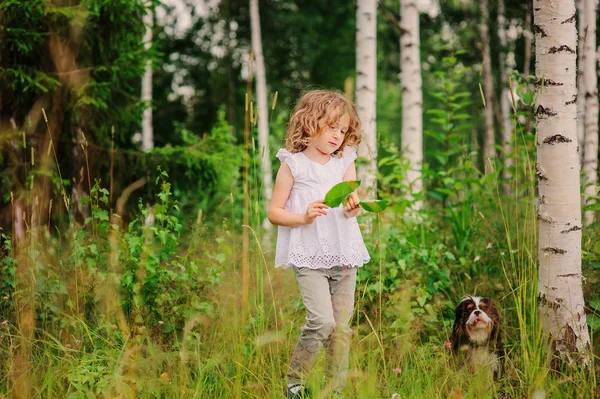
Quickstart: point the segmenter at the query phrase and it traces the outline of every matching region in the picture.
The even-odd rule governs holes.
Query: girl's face
[[[342,144],[349,128],[350,118],[349,114],[345,113],[336,121],[330,122],[323,127],[319,136],[313,140],[309,147],[313,147],[321,153],[324,154],[330,155],[338,149]]]

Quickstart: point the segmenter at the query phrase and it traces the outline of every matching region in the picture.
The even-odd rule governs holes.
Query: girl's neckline
[[[301,154],[309,161],[315,164],[320,166],[324,166],[328,164],[331,161],[332,157],[331,155],[328,160],[323,164],[320,163],[309,158],[304,152],[305,151],[301,151]]]

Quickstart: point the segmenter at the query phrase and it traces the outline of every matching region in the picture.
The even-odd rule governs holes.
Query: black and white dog
[[[496,380],[501,372],[504,352],[501,340],[499,312],[491,299],[475,296],[465,295],[455,310],[455,319],[450,341],[447,345],[457,359],[475,371],[489,367],[493,369]]]

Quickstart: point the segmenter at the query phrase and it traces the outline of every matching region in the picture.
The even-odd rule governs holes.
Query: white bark
[[[578,56],[577,61],[577,84],[578,90],[577,113],[577,135],[579,146],[579,154],[580,162],[583,163],[585,130],[584,124],[585,108],[585,97],[584,76],[583,72],[585,56],[584,47],[585,21],[585,13],[584,6],[585,0],[577,0],[578,22],[578,47],[577,52]]]
[[[152,99],[152,81],[153,77],[152,66],[152,60],[148,59],[146,62],[145,72],[142,79],[142,87],[141,100],[148,106],[143,110],[142,121],[142,150],[145,152],[151,151],[154,147],[153,132],[153,113],[151,105]],[[143,20],[146,27],[146,31],[143,39],[146,49],[150,49],[152,45],[153,17],[153,11],[151,9],[144,15]]]
[[[422,109],[422,81],[420,65],[420,43],[419,12],[416,0],[400,0],[401,26],[402,30],[400,42],[401,63],[400,61],[402,94],[402,147],[410,166],[407,172],[407,182],[410,190],[409,199],[413,197],[412,193],[418,193],[422,191],[421,169],[423,160]],[[414,209],[422,208],[422,201],[414,202]]]
[[[597,195],[598,189],[598,172],[597,174],[598,161],[597,157],[598,151],[598,99],[596,57],[596,0],[579,0],[584,2],[585,27],[586,31],[583,52],[585,55],[583,70],[585,109],[584,124],[585,132],[583,164],[584,190],[586,196],[593,196]],[[585,225],[591,224],[594,220],[594,211],[587,211],[585,214]],[[588,199],[587,204],[593,203],[596,201]],[[584,100],[580,96],[579,101]]]
[[[484,166],[486,173],[490,173],[490,160],[494,160],[496,156],[493,109],[492,105],[494,100],[491,64],[491,58],[489,32],[489,21],[488,0],[480,0],[481,23],[480,24],[480,37],[482,44],[483,61],[482,65],[483,83],[483,92],[485,99],[485,128],[483,146]]]
[[[268,109],[267,98],[267,90],[265,68],[262,46],[258,0],[250,0],[251,27],[252,33],[252,47],[255,58],[256,76],[256,87],[258,111],[258,141],[260,152],[262,170],[263,184],[262,190],[264,207],[267,207],[272,195],[272,173],[269,143]],[[263,227],[269,229],[271,225],[266,217],[263,222]]]
[[[25,224],[26,218],[25,211],[25,207],[22,202],[23,201],[18,200],[14,201],[13,199],[14,213],[13,238],[15,245],[19,245],[23,247],[26,245],[26,228]]]
[[[376,22],[377,0],[358,0],[357,7],[356,60],[356,107],[362,124],[363,138],[358,150],[358,155],[368,160],[367,166],[358,167],[358,178],[362,181],[361,186],[366,192],[374,197],[376,192],[377,148],[376,125],[376,86],[377,82],[376,73]]]
[[[538,304],[542,325],[551,340],[553,354],[570,363],[581,361],[579,355],[590,349],[590,340],[587,328],[582,288],[581,257],[581,208],[579,166],[579,157],[577,152],[576,119],[577,113],[576,62],[577,36],[575,22],[575,0],[534,0],[534,17],[536,41],[536,118],[538,135],[537,150],[537,172],[540,198],[538,212],[539,245],[538,250],[539,267]]]
[[[531,29],[531,15],[532,11],[530,5],[528,5],[526,10],[525,21],[525,26],[523,31],[524,43],[524,61],[523,74],[524,78],[528,79],[530,73],[531,47],[533,36]],[[525,132],[529,132],[528,128]]]
[[[504,0],[499,0],[498,5],[498,15],[497,19],[498,25],[498,36],[500,41],[501,49],[499,56],[499,69],[501,84],[501,89],[500,104],[502,127],[501,133],[503,153],[503,177],[508,180],[511,176],[509,170],[512,166],[512,141],[513,125],[511,117],[511,96],[508,85],[508,78],[511,73],[511,67],[508,63],[508,54],[513,48],[509,49],[508,41],[506,31],[505,6]],[[504,184],[504,190],[508,195],[510,185]]]

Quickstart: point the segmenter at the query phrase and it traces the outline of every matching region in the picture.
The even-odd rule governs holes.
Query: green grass
[[[304,313],[301,306],[293,272],[271,269],[260,294],[255,291],[247,325],[241,325],[239,286],[241,280],[237,268],[233,265],[223,270],[224,281],[214,297],[216,306],[212,317],[199,315],[189,320],[179,342],[160,342],[143,333],[127,340],[109,325],[90,330],[81,320],[74,320],[72,331],[78,331],[82,334],[66,340],[37,331],[30,379],[35,397],[54,398],[133,397],[146,398],[281,398],[283,390],[288,359],[303,323]],[[528,285],[524,280],[513,292],[515,308],[504,310],[517,313],[518,325],[511,327],[520,330],[511,335],[517,340],[508,343],[507,373],[498,383],[492,384],[484,374],[476,375],[453,366],[443,344],[449,332],[448,326],[439,325],[438,334],[424,338],[408,326],[398,335],[389,334],[388,324],[395,321],[394,316],[384,318],[381,326],[377,325],[377,318],[366,314],[359,299],[356,308],[347,393],[350,398],[390,398],[396,393],[402,398],[496,398],[499,392],[510,398],[530,397],[536,389],[542,389],[551,398],[590,398],[597,394],[596,382],[593,371],[576,369],[552,374],[545,366],[544,346],[539,335],[524,315],[532,316]],[[324,382],[323,361],[321,357],[309,379],[310,385],[317,393]],[[0,333],[2,344],[11,347],[18,338],[18,331],[9,327]],[[385,303],[409,323],[416,320],[405,305]],[[12,396],[8,374],[3,374],[1,385],[7,398]],[[255,267],[251,286],[257,286]],[[406,298],[411,294],[399,292],[397,298]],[[359,286],[357,292],[361,293],[365,287]],[[261,259],[254,266],[263,266]]]
[[[258,200],[251,197],[249,221],[253,229],[234,225],[236,205],[231,195],[232,218],[208,236],[199,219],[180,222],[169,213],[174,206],[166,175],[162,181],[154,242],[142,227],[120,230],[109,244],[110,230],[101,190],[92,200],[93,231],[68,231],[56,238],[42,234],[14,259],[18,269],[27,271],[12,282],[0,281],[0,289],[14,289],[0,305],[0,317],[7,319],[0,329],[0,398],[19,398],[16,386],[24,387],[28,397],[61,398],[282,398],[289,358],[304,323],[305,315],[293,271],[272,268],[273,252],[262,254]],[[532,177],[526,175],[522,192],[507,199],[495,190],[502,185],[494,180],[489,191],[479,188],[454,213],[432,207],[426,219],[411,219],[392,206],[378,218],[372,235],[368,236],[373,261],[363,269],[357,286],[348,382],[345,393],[347,398],[569,398],[598,398],[598,344],[587,368],[576,365],[555,372],[548,368],[547,344],[537,316],[537,240]],[[494,383],[486,372],[475,373],[456,367],[444,345],[450,334],[454,304],[464,293],[491,295],[500,304],[507,355],[504,375]],[[17,357],[24,343],[17,315],[30,290],[22,289],[24,281],[36,287],[35,317],[36,323],[29,360]],[[242,307],[242,234],[245,230],[251,239],[248,307]],[[307,380],[317,397],[326,398],[323,354]],[[119,321],[106,305],[108,298],[123,308],[124,320]],[[260,192],[257,169],[250,169],[253,196]],[[116,247],[120,264],[106,267]],[[0,264],[8,269],[15,264],[9,255]],[[182,225],[193,226],[187,236],[179,236]],[[15,370],[25,370],[18,385]],[[531,165],[519,166],[530,171]]]

